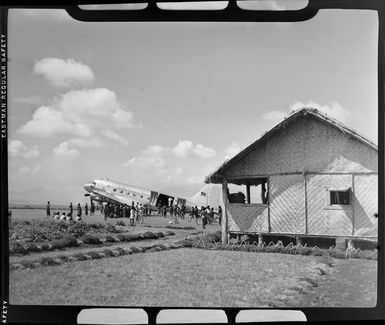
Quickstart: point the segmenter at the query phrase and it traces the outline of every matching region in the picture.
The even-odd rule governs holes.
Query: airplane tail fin
[[[187,201],[191,205],[200,207],[203,206],[208,206],[212,207],[216,210],[218,206],[222,205],[222,188],[221,184],[206,184],[192,197]]]

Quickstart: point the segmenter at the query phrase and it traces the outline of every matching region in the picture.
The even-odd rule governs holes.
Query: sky
[[[378,21],[376,12],[352,10],[322,10],[310,21],[294,23],[187,23],[81,22],[74,20],[63,10],[25,9],[11,9],[9,16],[8,36],[9,122],[8,129],[10,201],[65,203],[69,201],[85,203],[83,184],[94,179],[108,178],[133,185],[187,197],[193,196],[203,185],[204,178],[225,161],[254,141],[292,111],[305,106],[313,106],[351,127],[377,144],[377,55]],[[273,9],[285,9],[283,2],[268,1],[265,5]]]

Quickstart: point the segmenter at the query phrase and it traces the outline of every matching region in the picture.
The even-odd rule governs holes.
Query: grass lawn
[[[284,290],[293,288],[293,295],[299,292],[294,290],[301,286],[300,280],[312,273],[319,262],[318,258],[311,256],[298,256],[278,254],[199,250],[186,248],[177,250],[138,254],[99,260],[66,263],[60,266],[53,266],[29,270],[19,270],[10,272],[10,303],[15,304],[105,305],[136,306],[217,306],[227,307],[236,306],[248,307],[263,306],[273,306]]]

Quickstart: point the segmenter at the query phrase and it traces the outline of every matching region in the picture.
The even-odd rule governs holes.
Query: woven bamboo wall
[[[307,175],[307,195],[308,217],[308,233],[315,235],[344,235],[351,236],[353,232],[353,210],[351,206],[340,209],[329,207],[328,198],[329,193],[326,188],[344,188],[352,186],[352,175]]]
[[[271,138],[264,144],[260,145],[224,172],[227,178],[232,178],[241,176],[264,175],[275,173],[282,173],[301,172],[305,170],[312,172],[377,172],[377,151],[348,136],[331,126],[321,122],[313,118],[302,117],[295,121],[287,127]]]
[[[378,231],[377,226],[377,219],[374,215],[374,213],[378,212],[378,175],[354,175],[354,190],[355,194],[353,199],[354,209],[354,235],[359,236],[377,236]]]
[[[280,233],[305,233],[305,192],[304,175],[282,175],[280,176],[272,176],[269,178],[270,182],[270,216],[271,232]]]
[[[268,232],[268,209],[267,205],[231,204],[227,204],[228,226],[228,231],[234,231],[257,232]]]

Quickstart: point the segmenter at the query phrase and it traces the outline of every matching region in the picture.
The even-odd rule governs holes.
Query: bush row
[[[275,244],[271,242],[267,245],[264,243],[259,245],[255,242],[252,244],[244,242],[240,243],[229,243],[226,245],[222,245],[220,241],[220,232],[218,232],[205,235],[205,236],[190,238],[186,238],[175,243],[184,247],[207,249],[228,250],[250,252],[279,253],[286,254],[293,254],[318,256],[331,257],[343,259],[352,258],[377,260],[377,250],[370,250],[350,249],[345,251],[332,247],[328,249],[321,249],[316,246],[312,247],[303,246],[302,244],[295,245],[291,243],[286,246],[284,246],[280,240]]]
[[[22,244],[18,242],[10,244],[10,254],[19,254],[26,255],[30,252],[36,252],[53,250],[58,249],[64,249],[68,247],[78,247],[80,244],[78,240],[73,236],[69,236],[59,239],[61,240],[56,240],[50,243],[43,243],[42,245],[38,245],[31,243]],[[144,233],[138,234],[119,234],[115,237],[108,235],[104,241],[109,242],[126,242],[150,239],[156,239],[167,236],[176,235],[172,231],[160,232],[151,232],[149,231]],[[103,243],[101,238],[91,235],[84,235],[79,238],[82,243],[94,245],[98,245]]]
[[[112,257],[132,254],[137,253],[153,252],[158,251],[174,249],[182,248],[183,246],[175,244],[156,244],[158,245],[139,247],[133,247],[125,248],[119,247],[112,249],[106,249],[102,251],[90,251],[83,253],[77,253],[70,255],[61,255],[54,257],[42,257],[38,259],[30,261],[23,261],[19,264],[15,263],[10,265],[10,270],[13,270],[25,268],[34,268],[42,266],[47,266],[60,265],[66,262],[75,261],[81,261],[99,259],[108,257]]]
[[[17,221],[11,223],[9,227],[9,236],[10,240],[18,240],[26,242],[39,242],[59,240],[70,235],[76,238],[79,238],[85,235],[98,235],[108,233],[117,233],[122,232],[125,230],[120,230],[111,224],[99,223],[90,223],[70,221],[71,222],[59,221],[51,219],[47,220]]]

